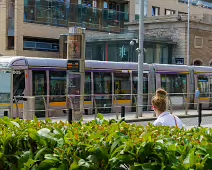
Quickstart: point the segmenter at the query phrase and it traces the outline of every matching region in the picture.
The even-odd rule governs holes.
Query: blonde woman
[[[183,124],[181,120],[176,116],[167,111],[167,92],[163,89],[159,89],[156,91],[156,95],[152,98],[152,107],[156,114],[157,118],[154,122],[153,125],[158,126],[166,126],[182,128],[183,126]]]

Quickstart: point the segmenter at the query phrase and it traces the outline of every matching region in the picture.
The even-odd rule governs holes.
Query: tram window
[[[208,78],[203,76],[199,76],[198,79],[198,86],[200,90],[200,97],[207,97],[209,94],[209,85]]]
[[[13,95],[16,96],[23,96],[23,94],[25,87],[25,75],[24,70],[16,70],[14,71],[13,72]]]
[[[94,73],[94,93],[97,94],[112,94],[112,82],[111,73],[107,73],[97,72],[99,73]]]
[[[61,102],[66,101],[65,93],[66,85],[66,72],[64,71],[50,71],[49,75],[50,77],[50,102]]]
[[[47,88],[46,75],[46,71],[33,71],[33,94],[34,96],[39,95],[45,95],[47,94],[47,90],[46,86]]]
[[[165,75],[161,75],[161,87],[165,89],[168,93],[179,93],[180,96],[187,92],[187,82],[186,77],[187,79],[186,75],[172,74],[163,74]],[[170,94],[173,95],[177,95],[175,94]]]
[[[0,85],[0,103],[10,103],[11,86],[11,75],[10,71],[5,71],[1,70],[0,73],[0,80],[5,80],[1,82]]]
[[[148,74],[144,73],[143,76],[143,93],[148,93]],[[138,83],[137,85],[138,81],[137,73],[133,73],[133,94],[137,94],[137,89]]]
[[[119,73],[115,73],[114,76],[114,80],[115,94],[119,94],[121,95],[116,95],[116,99],[119,100],[128,100],[130,99],[131,89],[130,74],[122,73],[123,74]]]
[[[91,74],[89,73],[85,73],[85,93],[84,91],[85,95],[84,100],[87,101],[91,101],[91,88],[92,90],[91,85]]]

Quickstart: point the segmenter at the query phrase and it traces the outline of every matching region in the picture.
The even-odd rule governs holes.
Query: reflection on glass
[[[24,96],[25,84],[25,75],[24,70],[14,70],[13,73],[13,96],[15,97],[17,98],[15,98],[17,102],[21,100],[22,100],[22,96]]]
[[[114,75],[114,79],[115,87],[114,85],[115,90],[115,94],[119,94],[121,95],[116,95],[116,99],[119,100],[128,100],[130,99],[131,89],[130,75],[129,73],[121,74],[115,73]],[[129,95],[126,95],[127,94]]]
[[[49,75],[50,77],[50,102],[59,102],[66,101],[65,95],[66,83],[66,72],[64,71],[50,71]]]
[[[70,3],[63,1],[56,1],[44,0],[40,1],[36,0],[29,0],[24,2],[24,22],[33,22],[41,24],[46,24],[60,26],[65,27],[74,25],[80,27],[86,27],[87,29],[98,30],[107,30],[109,25],[113,26],[111,29],[116,32],[120,32],[119,28],[123,26],[125,21],[129,21],[129,14],[126,12],[117,11],[113,9],[103,9],[93,8],[91,2],[90,5],[78,4]],[[108,7],[108,4],[104,3],[104,7]],[[113,27],[116,27],[115,30]]]
[[[112,82],[111,73],[102,73],[98,72],[100,73],[94,73],[94,90],[95,94],[112,94]]]
[[[38,72],[34,71],[33,74],[33,91],[35,96],[38,95],[46,95],[46,76],[45,72],[41,71],[42,72],[36,71]]]
[[[147,106],[148,100],[148,74],[144,73],[143,76],[143,102],[144,106]],[[133,75],[133,94],[132,105],[135,106],[137,105],[137,93],[138,81],[138,77],[137,72],[134,72]],[[135,111],[136,108],[135,107],[131,110],[134,111]],[[143,107],[144,110],[148,109],[146,108],[148,107]]]
[[[210,91],[209,86],[208,77],[204,76],[199,76],[198,79],[198,85],[200,92],[200,97],[207,97],[209,94],[209,89]]]
[[[164,74],[162,75],[161,76],[161,87],[165,89],[168,93],[181,93],[178,95],[182,96],[184,92],[185,94],[187,90],[187,77],[186,75],[174,74]]]
[[[10,95],[11,91],[10,93],[11,83],[11,72],[9,71],[5,71],[1,70],[0,73],[0,80],[2,80],[4,81],[1,81],[0,86],[0,103],[10,103]]]
[[[84,90],[85,95],[84,100],[87,101],[91,101],[91,88],[92,90],[91,85],[91,74],[89,73],[85,73],[85,92]]]

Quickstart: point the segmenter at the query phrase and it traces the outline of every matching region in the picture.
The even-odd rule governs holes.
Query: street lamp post
[[[140,9],[139,26],[139,49],[137,49],[138,53],[138,79],[137,90],[138,88],[137,95],[137,107],[136,117],[142,116],[143,106],[143,64],[144,60],[143,51],[144,31],[144,0],[140,0]]]
[[[190,0],[188,0],[188,13],[187,18],[188,16],[187,21],[187,25],[188,23],[187,28],[187,65],[190,65]]]

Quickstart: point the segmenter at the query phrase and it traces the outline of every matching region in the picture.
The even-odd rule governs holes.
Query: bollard
[[[69,109],[68,112],[68,121],[71,125],[72,123],[72,109]]]
[[[202,126],[201,125],[202,117],[202,103],[199,103],[198,112],[198,127]]]
[[[7,117],[8,117],[8,111],[4,111],[4,116]]]
[[[124,118],[123,120],[125,121],[125,106],[121,106],[121,118]]]

